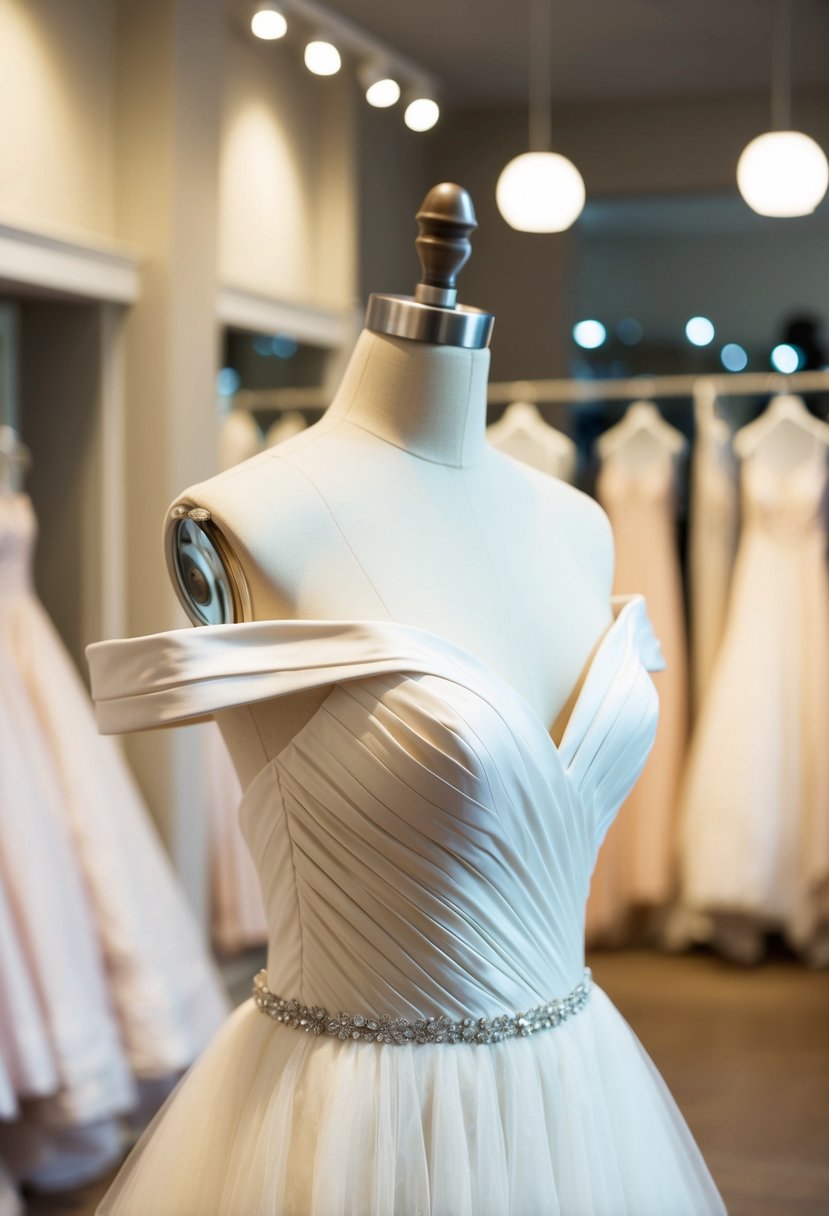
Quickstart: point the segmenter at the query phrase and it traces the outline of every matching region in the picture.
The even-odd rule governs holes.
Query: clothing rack
[[[489,405],[506,405],[523,399],[539,404],[577,404],[605,400],[629,401],[658,398],[662,400],[694,398],[702,393],[713,393],[716,397],[829,391],[829,371],[809,371],[788,374],[776,373],[731,373],[727,374],[642,376],[614,379],[554,379],[493,382],[488,387]],[[330,400],[318,387],[264,390],[244,390],[234,396],[234,408],[267,411],[307,410],[318,411],[327,408]]]
[[[700,392],[714,393],[717,397],[802,392],[816,392],[829,390],[829,371],[788,373],[740,373],[701,375],[640,376],[618,379],[553,379],[497,382],[489,385],[488,400],[491,405],[507,405],[516,400],[528,400],[538,403],[574,404],[604,400],[628,400],[696,397]]]

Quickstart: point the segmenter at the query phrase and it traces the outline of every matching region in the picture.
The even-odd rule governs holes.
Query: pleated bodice
[[[535,1004],[571,990],[582,976],[584,905],[597,850],[610,821],[639,774],[656,730],[657,702],[647,670],[662,663],[641,596],[617,601],[618,614],[594,655],[559,747],[528,702],[487,665],[450,641],[419,628],[390,622],[271,621],[170,632],[150,638],[98,644],[88,651],[101,729],[139,729],[327,683],[334,687],[308,723],[249,785],[240,810],[240,822],[259,871],[269,926],[268,978],[272,991],[333,1009],[366,1009],[412,1017],[434,1012],[483,1015]]]

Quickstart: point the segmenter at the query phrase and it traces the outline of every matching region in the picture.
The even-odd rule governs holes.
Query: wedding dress
[[[827,471],[824,445],[817,447],[813,457],[782,473],[757,456],[742,463],[743,529],[735,565],[725,631],[691,747],[682,803],[682,907],[698,916],[691,935],[716,941],[727,952],[752,961],[762,949],[762,935],[769,930],[782,930],[793,945],[817,962],[829,963],[829,575],[827,571]]]
[[[739,528],[739,500],[738,477],[730,427],[724,419],[699,410],[692,462],[689,532],[689,563],[692,687],[694,711],[699,711],[713,670],[725,623],[730,585],[736,553]]]
[[[630,935],[636,916],[651,917],[675,895],[677,805],[687,737],[687,666],[682,584],[676,538],[676,476],[671,455],[667,451],[641,468],[631,467],[622,454],[605,457],[597,481],[597,496],[610,517],[616,550],[615,591],[624,594],[637,587],[644,593],[666,661],[666,670],[657,674],[654,681],[659,699],[659,720],[654,744],[641,777],[613,825],[598,858],[587,910],[587,942],[618,945]]]
[[[584,969],[583,915],[594,857],[615,812],[637,777],[654,736],[658,703],[648,674],[662,662],[641,596],[624,601],[597,649],[559,746],[528,702],[487,664],[441,636],[418,627],[383,621],[264,621],[203,627],[93,645],[87,651],[101,730],[115,732],[176,723],[220,709],[333,684],[318,712],[248,786],[240,810],[242,827],[259,871],[269,925],[268,969],[257,980],[255,997],[237,1009],[140,1141],[98,1211],[107,1216],[550,1216],[700,1216],[724,1211],[714,1184],[667,1089],[631,1030]]]
[[[25,494],[0,494],[0,1150],[18,1175],[44,1188],[81,1184],[106,1168],[121,1152],[121,1132],[116,1117],[137,1106],[139,1082],[155,1088],[164,1077],[169,1089],[220,1025],[227,1008],[222,989],[116,742],[99,736],[88,694],[31,585],[30,570],[36,527],[31,502]]]

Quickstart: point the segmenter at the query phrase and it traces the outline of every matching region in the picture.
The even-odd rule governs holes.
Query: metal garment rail
[[[674,398],[695,398],[703,394],[712,394],[717,397],[829,391],[829,371],[788,373],[739,373],[708,375],[676,375],[593,380],[571,379],[521,380],[490,383],[488,389],[489,405],[505,405],[521,400],[542,404],[548,403],[573,404],[606,400],[631,401],[639,399],[658,399],[662,402]],[[234,396],[234,406],[243,408],[266,411],[308,410],[317,411],[327,408],[330,400],[318,387],[250,391],[245,389]]]
[[[639,399],[693,398],[702,392],[720,397],[761,394],[802,393],[829,390],[829,371],[811,372],[784,374],[776,373],[734,373],[723,375],[677,375],[594,380],[558,379],[497,382],[489,385],[488,400],[491,405],[507,405],[520,399],[542,404],[551,403],[570,404],[608,400],[633,401]]]

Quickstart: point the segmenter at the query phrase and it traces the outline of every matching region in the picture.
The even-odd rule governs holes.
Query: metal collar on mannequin
[[[413,297],[373,293],[369,298],[365,327],[373,332],[438,345],[447,345],[470,349],[483,349],[489,345],[494,317],[485,311],[457,304],[457,275],[471,254],[469,235],[477,226],[473,204],[468,192],[454,183],[441,183],[428,192],[416,216],[419,232],[416,243],[423,273]]]

